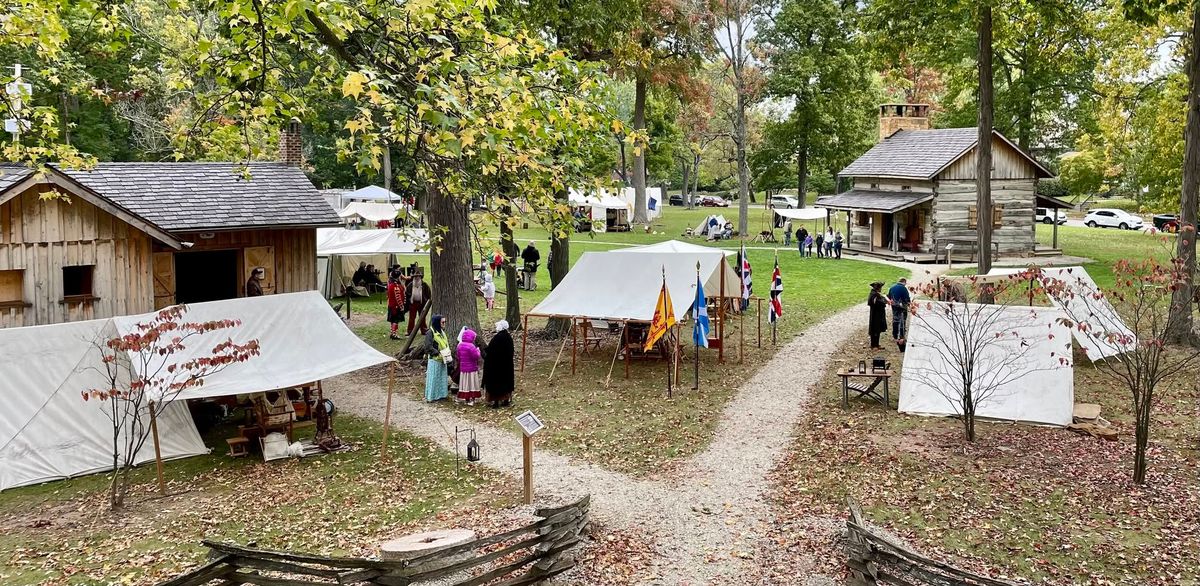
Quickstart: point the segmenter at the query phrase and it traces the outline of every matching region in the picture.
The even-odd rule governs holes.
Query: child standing
[[[812,256],[814,240],[811,234],[805,235],[804,244],[802,250],[806,254],[802,255],[810,257]]]
[[[492,275],[485,272],[483,275],[483,282],[480,289],[485,302],[485,306],[488,311],[493,310],[496,291],[496,287],[494,283]]]
[[[464,402],[468,405],[474,405],[476,399],[482,396],[482,383],[480,370],[481,354],[480,349],[475,345],[476,333],[470,329],[466,329],[462,334],[462,340],[457,347],[457,356],[459,364],[459,388],[456,401]]]
[[[818,233],[815,239],[816,251],[819,258],[824,256],[824,237],[822,233]]]

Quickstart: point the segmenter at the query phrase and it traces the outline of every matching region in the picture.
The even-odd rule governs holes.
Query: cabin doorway
[[[231,299],[239,296],[239,256],[237,250],[216,250],[212,251],[180,252],[175,254],[176,303],[193,303]]]

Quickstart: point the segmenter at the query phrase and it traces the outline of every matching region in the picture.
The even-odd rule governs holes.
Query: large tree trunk
[[[617,143],[620,156],[620,165],[619,172],[623,185],[629,185],[630,182],[628,172],[627,160],[624,141],[618,138]]]
[[[981,9],[978,27],[979,110],[978,115],[977,201],[978,265],[978,274],[984,274],[991,270],[992,263],[992,238],[993,218],[990,177],[992,162],[991,138],[993,125],[993,81],[992,58],[992,14],[991,7],[985,4]]]
[[[566,276],[570,268],[570,256],[569,252],[571,232],[567,232],[565,236],[560,237],[555,229],[551,241],[549,257],[547,264],[551,282],[551,289],[555,289]],[[550,318],[547,323],[546,331],[557,336],[565,335],[570,332],[571,320],[564,318]],[[567,190],[562,190],[555,198],[565,201],[568,197]]]
[[[682,178],[681,185],[681,199],[686,200],[690,181],[690,162],[686,160],[681,160],[681,167]],[[663,203],[665,205],[669,205],[669,196],[668,201]]]
[[[1197,206],[1200,195],[1200,52],[1196,46],[1200,41],[1200,4],[1192,7],[1191,40],[1187,58],[1187,71],[1189,80],[1188,107],[1185,135],[1185,148],[1182,183],[1180,224],[1181,230],[1177,238],[1177,257],[1180,261],[1183,274],[1181,286],[1173,291],[1170,321],[1173,329],[1167,333],[1172,340],[1181,342],[1194,340],[1193,308],[1196,267]]]
[[[797,162],[798,208],[806,208],[807,181],[808,169],[808,154],[806,145],[802,145],[798,150],[797,155]]]
[[[738,232],[744,238],[748,232],[748,206],[750,202],[749,177],[749,170],[747,160],[746,144],[747,140],[746,117],[746,101],[741,87],[739,74],[739,84],[736,105],[734,132],[734,139],[736,150],[739,202],[739,209]]]
[[[693,176],[693,183],[688,202],[689,209],[693,209],[696,205],[696,196],[698,192],[699,174],[699,167],[701,160],[701,154],[695,153],[693,161],[693,167],[694,171]]]
[[[501,246],[504,259],[503,266],[505,278],[506,304],[505,320],[510,324],[510,330],[515,331],[522,327],[519,294],[517,264],[519,256],[519,252],[509,221],[512,216],[512,207],[510,203],[502,208],[502,219],[500,223]]]
[[[632,222],[636,224],[648,224],[646,182],[646,163],[645,158],[648,145],[635,149],[632,181],[635,192],[635,198]],[[646,103],[648,87],[648,82],[644,74],[639,74],[635,83],[635,102],[633,114],[633,124],[635,131],[644,131],[646,127]]]
[[[432,288],[433,312],[444,316],[447,332],[457,333],[458,329],[465,325],[479,332],[479,327],[475,288],[471,269],[472,259],[469,239],[470,233],[468,205],[441,191],[440,187],[432,183],[426,187],[428,218],[431,239],[435,240],[432,244],[430,252],[430,275],[427,280]]]

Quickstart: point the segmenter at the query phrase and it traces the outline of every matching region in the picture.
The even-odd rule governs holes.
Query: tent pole
[[[631,356],[629,352],[627,327],[628,321],[625,321],[622,330],[622,344],[625,350],[625,379],[629,380],[629,367],[631,360]]]
[[[396,362],[394,361],[390,364],[388,379],[388,390],[385,409],[384,425],[381,452],[381,460],[386,462],[388,459],[387,452],[387,448],[390,425],[390,418],[395,377],[395,370]]]
[[[762,298],[760,297],[756,299],[756,309],[757,315],[756,314],[757,329],[757,340],[756,347],[761,348],[761,319],[762,315],[761,308],[761,304]]]
[[[526,356],[528,324],[528,315],[523,317],[522,336],[521,370],[522,374],[525,368]]]
[[[612,372],[615,367],[616,360],[620,353],[623,346],[624,335],[624,324],[622,324],[622,342],[618,344],[612,360],[610,366],[606,380],[605,387],[609,388],[611,381],[611,376]]]
[[[560,345],[560,349],[556,356],[556,360],[548,377],[548,381],[552,380],[555,371],[561,359],[567,340],[567,339],[564,335],[562,344]]]
[[[723,348],[725,339],[724,334],[724,328],[725,322],[724,318],[725,290],[725,273],[724,268],[728,265],[723,262],[720,268],[719,291],[719,295],[717,307],[718,319],[718,336],[719,340],[718,351],[718,362],[723,364]]]
[[[150,422],[155,452],[156,474],[160,495],[165,496],[166,490],[163,472],[163,466],[157,422],[155,404],[152,400],[149,404],[150,410]]]
[[[680,326],[676,323],[675,330],[675,344],[674,351],[672,355],[672,362],[677,386],[679,383],[679,370],[681,354],[681,347],[682,343]]]
[[[571,329],[572,333],[572,375],[576,375],[577,336],[578,323],[576,318],[572,318],[572,325]]]
[[[739,314],[739,356],[738,361],[740,365],[744,360],[744,317],[745,311],[741,311]]]

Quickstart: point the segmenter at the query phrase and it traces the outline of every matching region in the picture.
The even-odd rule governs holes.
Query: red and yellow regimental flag
[[[673,312],[673,308],[669,292],[664,281],[661,289],[651,325],[648,332],[644,351],[650,351],[658,340],[673,326],[677,323]]]

